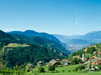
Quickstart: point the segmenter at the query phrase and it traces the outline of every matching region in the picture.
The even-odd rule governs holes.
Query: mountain
[[[69,58],[74,56],[78,56],[82,57],[83,52],[85,52],[85,57],[88,59],[93,56],[100,57],[101,57],[101,43],[97,43],[97,44],[90,45],[75,52],[70,55]]]
[[[101,31],[92,31],[94,32],[90,32],[84,35],[74,35],[70,36],[58,35],[55,34],[54,36],[60,40],[61,42],[66,44],[66,48],[72,52],[76,52],[75,51],[85,47],[91,44],[93,44],[100,43],[101,41]]]
[[[49,39],[49,40],[54,41],[60,44],[62,43],[57,39],[57,38],[52,35],[45,33],[39,33],[35,31],[31,30],[27,30],[23,32],[19,31],[12,31],[7,33],[10,33],[23,34],[27,36],[37,36]]]
[[[59,58],[60,59],[65,57],[61,55],[60,55],[52,50],[50,49],[37,44],[38,45],[28,42],[30,41],[25,40],[27,41],[20,39],[14,37],[16,36],[13,36],[0,30],[0,62],[1,62],[6,66],[4,67],[8,67],[12,68],[17,65],[20,66],[30,63],[35,64],[39,61],[49,62],[51,59],[55,59]],[[37,40],[36,40],[34,41],[39,41]]]
[[[13,67],[17,65],[20,66],[30,63],[36,65],[37,63],[37,62],[41,61],[45,62],[45,63],[50,61],[51,59],[55,59],[59,58],[60,59],[65,58],[63,56],[59,56],[58,54],[47,48],[38,46],[38,45],[33,44],[27,47],[13,47],[11,51],[10,49],[7,54],[3,56],[3,60],[4,58],[3,63],[7,65],[7,67],[13,68]]]
[[[13,36],[17,39],[21,39],[20,40],[32,43],[42,46],[46,47],[50,49],[59,54],[66,55],[66,56],[71,53],[69,51],[64,48],[66,47],[64,47],[60,44],[54,41],[52,41],[46,38],[37,36],[27,36],[23,34],[9,33],[9,34]]]
[[[8,45],[6,44],[13,42],[17,42],[18,44],[19,41],[10,35],[0,30],[0,50],[4,45]]]
[[[73,39],[79,39],[83,36],[81,35],[74,35],[68,36],[56,34],[53,35],[57,38],[62,42],[66,42],[66,40]]]
[[[101,31],[92,31],[94,32],[90,32],[86,34],[82,37],[82,39],[91,40],[101,40]]]

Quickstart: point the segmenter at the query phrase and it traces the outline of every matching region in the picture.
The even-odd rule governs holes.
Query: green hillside
[[[61,54],[65,56],[67,56],[71,53],[69,51],[64,48],[66,47],[64,47],[60,44],[54,41],[52,41],[46,38],[37,36],[36,37],[34,36],[27,36],[22,34],[18,34],[10,33],[10,35],[14,36],[14,37],[23,41],[29,42],[32,43],[46,47],[50,49],[59,54]]]
[[[77,52],[72,53],[69,57],[70,58],[74,56],[78,56],[82,57],[83,51],[85,52],[85,55],[88,60],[91,56],[93,56],[100,57],[98,56],[99,54],[97,53],[101,52],[101,43],[99,43],[97,44],[91,45],[82,49],[77,51]]]
[[[4,57],[3,60],[4,58],[4,63],[7,64],[8,67],[13,67],[17,65],[19,66],[25,64],[29,63],[29,62],[35,65],[37,65],[35,64],[39,61],[48,62],[52,59],[61,58],[59,59],[63,58],[52,51],[44,47],[41,47],[37,45],[32,44],[34,45],[31,45],[27,47],[16,47],[11,49],[13,50],[9,50],[7,54],[2,57]]]
[[[57,53],[50,49],[42,46],[38,44],[37,45],[33,44],[29,44],[31,43],[27,40],[24,40],[16,38],[13,36],[6,33],[2,31],[0,31],[0,36],[1,34],[0,39],[0,62],[2,62],[4,66],[12,68],[17,65],[19,66],[24,65],[28,63],[33,63],[31,64],[37,65],[35,64],[39,61],[48,62],[52,59],[56,59],[58,58],[60,59],[64,57],[57,54]],[[38,41],[37,39],[36,41]]]

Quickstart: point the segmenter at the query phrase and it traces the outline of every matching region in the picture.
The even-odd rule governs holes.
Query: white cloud
[[[13,31],[13,28],[5,28],[4,31],[6,32]]]

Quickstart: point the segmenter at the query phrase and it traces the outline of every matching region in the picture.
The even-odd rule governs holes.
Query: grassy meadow
[[[101,75],[101,72],[93,72],[91,73],[41,73],[38,75]]]
[[[60,67],[56,67],[54,72],[52,72],[48,71],[48,66],[43,66],[45,69],[45,73],[36,73],[35,75],[97,75],[101,75],[101,72],[94,72],[84,73],[84,70],[76,72],[72,71],[79,65],[70,65],[68,66]],[[32,69],[34,70],[30,72],[27,74],[31,75],[34,75],[34,73],[34,71],[38,71],[38,67],[34,68],[36,69]]]

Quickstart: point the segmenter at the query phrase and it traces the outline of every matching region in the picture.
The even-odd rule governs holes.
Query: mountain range
[[[35,37],[39,37],[48,39],[48,40],[56,42],[60,44],[60,46],[61,44],[63,48],[64,47],[71,52],[74,52],[80,49],[88,46],[89,45],[99,43],[101,42],[101,31],[96,31],[90,32],[84,35],[75,35],[69,36],[54,34],[55,35],[45,33],[41,33],[31,30],[27,30],[23,32],[19,31],[13,31],[9,32],[10,34],[13,33],[17,34],[21,34],[32,37],[34,36]],[[55,43],[54,47],[56,45]]]
[[[67,57],[70,53],[69,51],[65,49],[62,45],[55,41],[49,40],[48,38],[37,36],[28,36],[24,34],[8,33],[6,33],[0,30],[0,63],[2,63],[5,67],[9,67],[12,68],[17,65],[19,66],[29,64],[27,63],[37,64],[38,61],[48,62],[52,59],[57,59],[57,58],[61,59],[65,57],[65,56]],[[55,38],[57,41],[59,40]],[[54,38],[54,36],[51,37]],[[47,33],[46,35],[48,35]]]
[[[67,49],[66,51],[65,44],[62,43],[53,35],[45,33],[41,33],[31,30],[27,30],[23,32],[19,31],[14,31],[8,32],[8,33],[16,38],[27,42],[28,40],[28,42],[43,46],[49,48],[55,52],[59,54],[66,55],[70,54],[70,53]]]
[[[9,33],[22,34],[28,36],[37,36],[45,38],[51,40],[49,41],[54,41],[61,44],[61,43],[57,38],[52,35],[45,33],[40,33],[33,30],[27,30],[23,32],[21,31],[12,31],[7,33]]]
[[[90,32],[84,35],[77,35],[67,36],[54,34],[54,36],[60,40],[61,42],[66,44],[66,48],[72,52],[74,52],[89,45],[99,43],[101,42],[101,31],[93,31],[91,32]]]

